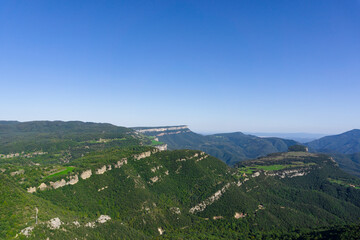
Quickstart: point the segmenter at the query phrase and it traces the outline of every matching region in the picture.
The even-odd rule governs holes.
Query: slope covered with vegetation
[[[256,158],[260,156],[264,156],[270,153],[287,151],[288,147],[297,143],[295,141],[278,138],[262,138],[237,132],[235,133],[229,133],[209,135],[203,135],[192,132],[186,126],[176,126],[179,127],[186,127],[182,129],[173,129],[177,127],[140,128],[135,128],[133,129],[143,131],[145,135],[155,136],[162,142],[168,144],[168,149],[188,149],[201,150],[220,159],[231,166],[240,161],[248,159]]]
[[[340,134],[336,135],[328,136],[313,141],[306,144],[309,147],[310,151],[316,152],[320,152],[330,154],[339,164],[340,168],[347,172],[356,176],[360,176],[360,129],[356,129]]]
[[[65,142],[66,147],[49,149],[45,152],[41,142],[37,142],[33,149],[15,151],[20,155],[2,158],[0,162],[0,238],[9,239],[17,235],[18,239],[117,239],[149,239],[154,238],[177,239],[181,238],[202,239],[245,239],[249,238],[270,239],[275,237],[287,239],[299,239],[318,235],[353,236],[360,219],[360,180],[341,171],[330,156],[299,151],[293,152],[276,153],[239,163],[234,169],[216,158],[202,151],[196,150],[183,150],[161,151],[153,146],[156,140],[127,129],[105,130],[109,126],[93,125],[103,130],[90,130],[86,122],[82,131],[81,123],[77,123],[77,138],[69,138],[74,143]],[[11,147],[20,139],[34,139],[41,132],[46,132],[42,141],[49,142],[45,146],[69,137],[53,122],[32,132],[2,131],[17,136],[12,139],[1,139]],[[225,138],[240,142],[242,137],[237,134],[229,134]],[[281,146],[283,142],[272,139],[272,144]],[[38,225],[34,218],[38,208]],[[62,123],[62,128],[66,128],[67,123]],[[56,136],[56,131],[60,131],[60,136]],[[224,137],[220,135],[213,138]],[[68,123],[71,128],[73,123]]]
[[[308,143],[307,144],[311,150],[318,152],[337,153],[348,154],[352,154],[360,152],[360,131],[359,129],[356,129],[336,135],[328,136],[318,139]]]

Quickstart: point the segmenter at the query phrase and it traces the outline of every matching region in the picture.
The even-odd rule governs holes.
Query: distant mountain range
[[[275,149],[282,149],[295,142],[274,138],[261,138],[240,133],[218,134],[206,137],[193,133],[185,126],[158,128],[138,128],[134,130],[107,124],[72,122],[16,122],[0,124],[0,239],[113,239],[316,239],[359,239],[360,199],[360,179],[342,171],[329,155],[306,152],[305,147],[293,148],[281,153],[273,153],[254,159],[240,162],[233,168],[218,159],[200,150],[178,150],[162,151],[153,146],[169,138],[169,146],[179,140],[190,146],[198,141],[216,153],[228,151],[238,151],[244,157],[257,155]]]
[[[231,166],[238,162],[259,157],[264,156],[270,153],[287,151],[288,147],[299,143],[296,141],[282,138],[270,137],[259,137],[239,132],[231,133],[224,133],[208,135],[203,135],[192,132],[186,125],[179,126],[151,127],[132,128],[146,135],[156,137],[161,141],[167,144],[169,149],[199,149],[220,159]],[[313,141],[303,144],[309,147],[310,151],[330,154],[339,164],[342,169],[354,175],[360,176],[360,130],[355,129],[350,131],[337,135],[323,137]]]
[[[326,134],[322,134],[306,133],[265,133],[257,132],[255,133],[249,132],[245,134],[254,135],[260,137],[276,137],[286,139],[290,139],[296,141],[300,143],[306,143],[320,138],[326,136]]]
[[[355,130],[348,131],[341,134],[329,136],[324,137],[305,144],[309,147],[310,151],[316,152],[320,152],[330,154],[339,164],[342,169],[352,174],[360,177],[360,129],[353,129]]]
[[[287,151],[289,146],[297,144],[296,141],[272,137],[264,138],[258,137],[251,135],[244,134],[240,132],[208,135],[203,135],[192,132],[186,125],[180,125],[182,126],[148,127],[142,127],[132,128],[135,130],[149,136],[157,137],[159,141],[166,143],[168,145],[168,149],[186,149],[201,150],[220,159],[231,166],[240,161],[251,159],[266,155],[270,153]]]
[[[319,139],[313,141],[306,144],[310,149],[317,152],[332,153],[352,154],[360,152],[360,131],[359,129],[356,129],[349,131],[341,134],[323,137]]]

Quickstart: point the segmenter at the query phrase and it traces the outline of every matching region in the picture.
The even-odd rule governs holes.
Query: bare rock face
[[[281,178],[290,178],[302,176],[307,175],[310,171],[307,170],[309,169],[294,169],[292,170],[285,170],[279,171],[275,173],[268,173],[265,175],[272,176],[279,176]]]
[[[97,220],[97,222],[102,224],[103,223],[107,222],[107,221],[111,220],[111,217],[107,215],[101,215]]]
[[[136,130],[141,133],[152,132],[159,132],[170,131],[186,129],[189,127],[187,126],[174,126],[172,127],[153,128],[145,129]]]
[[[10,173],[11,176],[19,175],[24,174],[25,170],[24,169],[20,169],[20,170],[13,172]]]
[[[63,179],[60,180],[55,182],[50,182],[50,186],[54,188],[55,189],[62,187],[66,185],[66,181]]]
[[[162,144],[164,145],[158,145],[154,147],[156,148],[160,151],[166,151],[167,149],[167,144]]]
[[[87,170],[83,172],[80,177],[84,180],[90,178],[92,174],[92,171],[91,170]]]
[[[149,152],[145,152],[138,154],[134,155],[134,158],[137,160],[139,160],[150,156],[151,155],[151,151],[147,151]]]
[[[152,173],[153,172],[155,172],[164,166],[161,165],[159,166],[158,166],[151,168]]]
[[[36,192],[36,187],[29,187],[28,189],[27,187],[27,192],[32,193]]]
[[[245,213],[246,214],[242,213],[235,212],[234,218],[237,219],[246,217],[248,215]]]
[[[48,187],[45,183],[41,183],[38,188],[39,188],[40,191],[42,191],[48,188]]]
[[[22,229],[20,233],[26,236],[26,237],[30,236],[34,228],[35,227],[27,227],[24,229]]]
[[[95,222],[88,222],[90,223],[86,223],[85,226],[86,227],[95,228]]]
[[[100,174],[104,174],[107,170],[107,168],[105,164],[104,166],[98,169],[97,169],[95,173],[99,175]]]
[[[158,229],[159,234],[161,235],[165,232],[164,231],[160,226]]]
[[[105,186],[99,189],[98,188],[98,192],[102,191],[108,188],[108,186]]]
[[[180,208],[176,207],[171,207],[170,209],[172,213],[177,214],[181,214],[181,212]]]
[[[149,179],[154,183],[157,182],[159,179],[159,177],[157,176],[154,177]]]
[[[62,223],[60,219],[57,217],[55,218],[54,218],[50,220],[49,219],[48,226],[51,230],[52,229],[59,229]]]
[[[76,227],[80,227],[80,223],[78,221],[74,221],[73,223]]]
[[[115,168],[119,168],[125,164],[127,164],[127,158],[124,158],[122,159],[115,164],[114,166]]]
[[[78,175],[73,175],[75,176],[70,176],[70,179],[68,183],[67,184],[73,185],[77,183],[78,183],[79,180]]]
[[[228,183],[224,186],[214,194],[208,198],[190,209],[189,212],[193,214],[196,212],[200,212],[205,210],[206,207],[212,204],[220,198],[227,190],[230,186],[230,183]]]

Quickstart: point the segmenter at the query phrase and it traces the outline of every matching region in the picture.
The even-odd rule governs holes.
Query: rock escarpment
[[[79,181],[79,175],[78,174],[67,177],[67,179],[62,179],[55,182],[49,182],[49,186],[45,183],[41,183],[38,187],[31,187],[27,188],[27,192],[32,193],[34,193],[38,190],[43,191],[47,189],[55,189],[63,187],[69,185],[73,185],[78,183]],[[112,164],[104,165],[101,167],[95,170],[95,174],[98,175],[104,174],[105,172],[110,171],[113,169],[117,169],[128,163],[128,159],[126,158],[122,158],[122,159]],[[151,154],[155,153],[159,151],[158,149],[154,149],[154,150],[132,155],[132,158],[137,161],[151,156]],[[89,179],[93,174],[92,170],[90,169],[89,169],[84,171],[80,174],[80,178],[83,180]],[[153,179],[153,182],[155,182],[159,179]]]

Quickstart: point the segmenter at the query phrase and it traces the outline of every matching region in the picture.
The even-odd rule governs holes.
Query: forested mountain
[[[161,127],[157,127],[149,128],[151,127],[133,128],[136,130],[146,135],[157,137],[162,142],[166,143],[169,149],[188,149],[201,150],[220,159],[231,166],[240,161],[266,155],[270,153],[287,151],[289,146],[296,144],[296,141],[277,138],[262,138],[251,135],[247,135],[240,132],[209,135],[202,135],[192,132],[187,126],[181,125],[183,126]]]
[[[306,144],[309,147],[310,151],[317,152],[327,153],[331,155],[339,164],[341,168],[349,173],[360,177],[360,129],[355,129],[341,134],[329,136],[324,137]]]
[[[328,136],[313,141],[306,144],[310,149],[311,150],[318,152],[340,153],[345,154],[352,154],[360,152],[360,131],[359,129],[356,129],[336,135]]]
[[[266,138],[249,135],[238,132],[221,134],[205,135],[197,134],[193,132],[185,125],[179,126],[151,127],[132,128],[143,134],[154,137],[167,144],[169,149],[199,149],[220,159],[231,166],[243,160],[256,158],[270,153],[287,151],[288,147],[298,143],[294,142],[296,141],[279,138],[266,137]],[[331,155],[339,164],[340,168],[353,175],[360,176],[360,130],[353,130],[339,135],[324,137],[306,144],[312,152],[327,153]]]
[[[353,175],[360,177],[360,153],[349,154],[329,153],[327,153],[335,159],[341,169]]]
[[[87,123],[77,123],[77,137],[63,143],[62,147],[50,148],[45,152],[42,147],[67,138],[65,133],[59,137],[53,133],[59,128],[54,121],[46,124],[46,131],[40,127],[36,130],[21,132],[17,131],[16,140],[2,138],[11,147],[19,139],[25,139],[19,146],[19,151],[1,155],[0,161],[0,239],[96,239],[150,239],[154,238],[169,239],[300,239],[324,236],[347,237],[347,239],[356,239],[360,215],[360,180],[342,171],[330,156],[299,151],[295,152],[274,153],[263,157],[241,162],[234,168],[200,150],[184,150],[162,151],[154,147],[154,139],[124,128],[109,130],[90,130]],[[34,145],[34,149],[24,151],[32,146],[27,144],[28,139],[34,139],[45,131],[45,137]],[[231,134],[225,138],[237,138],[238,134]],[[95,124],[96,129],[105,127],[101,124]],[[74,124],[62,122],[63,127]],[[184,128],[173,131],[188,131]]]
[[[67,149],[70,146],[74,146],[82,142],[109,138],[116,139],[133,140],[133,137],[127,137],[133,133],[133,130],[104,123],[87,123],[74,121],[70,122],[54,121],[44,121],[22,122],[10,121],[12,122],[0,121],[0,153],[5,154],[25,151],[54,151]]]

